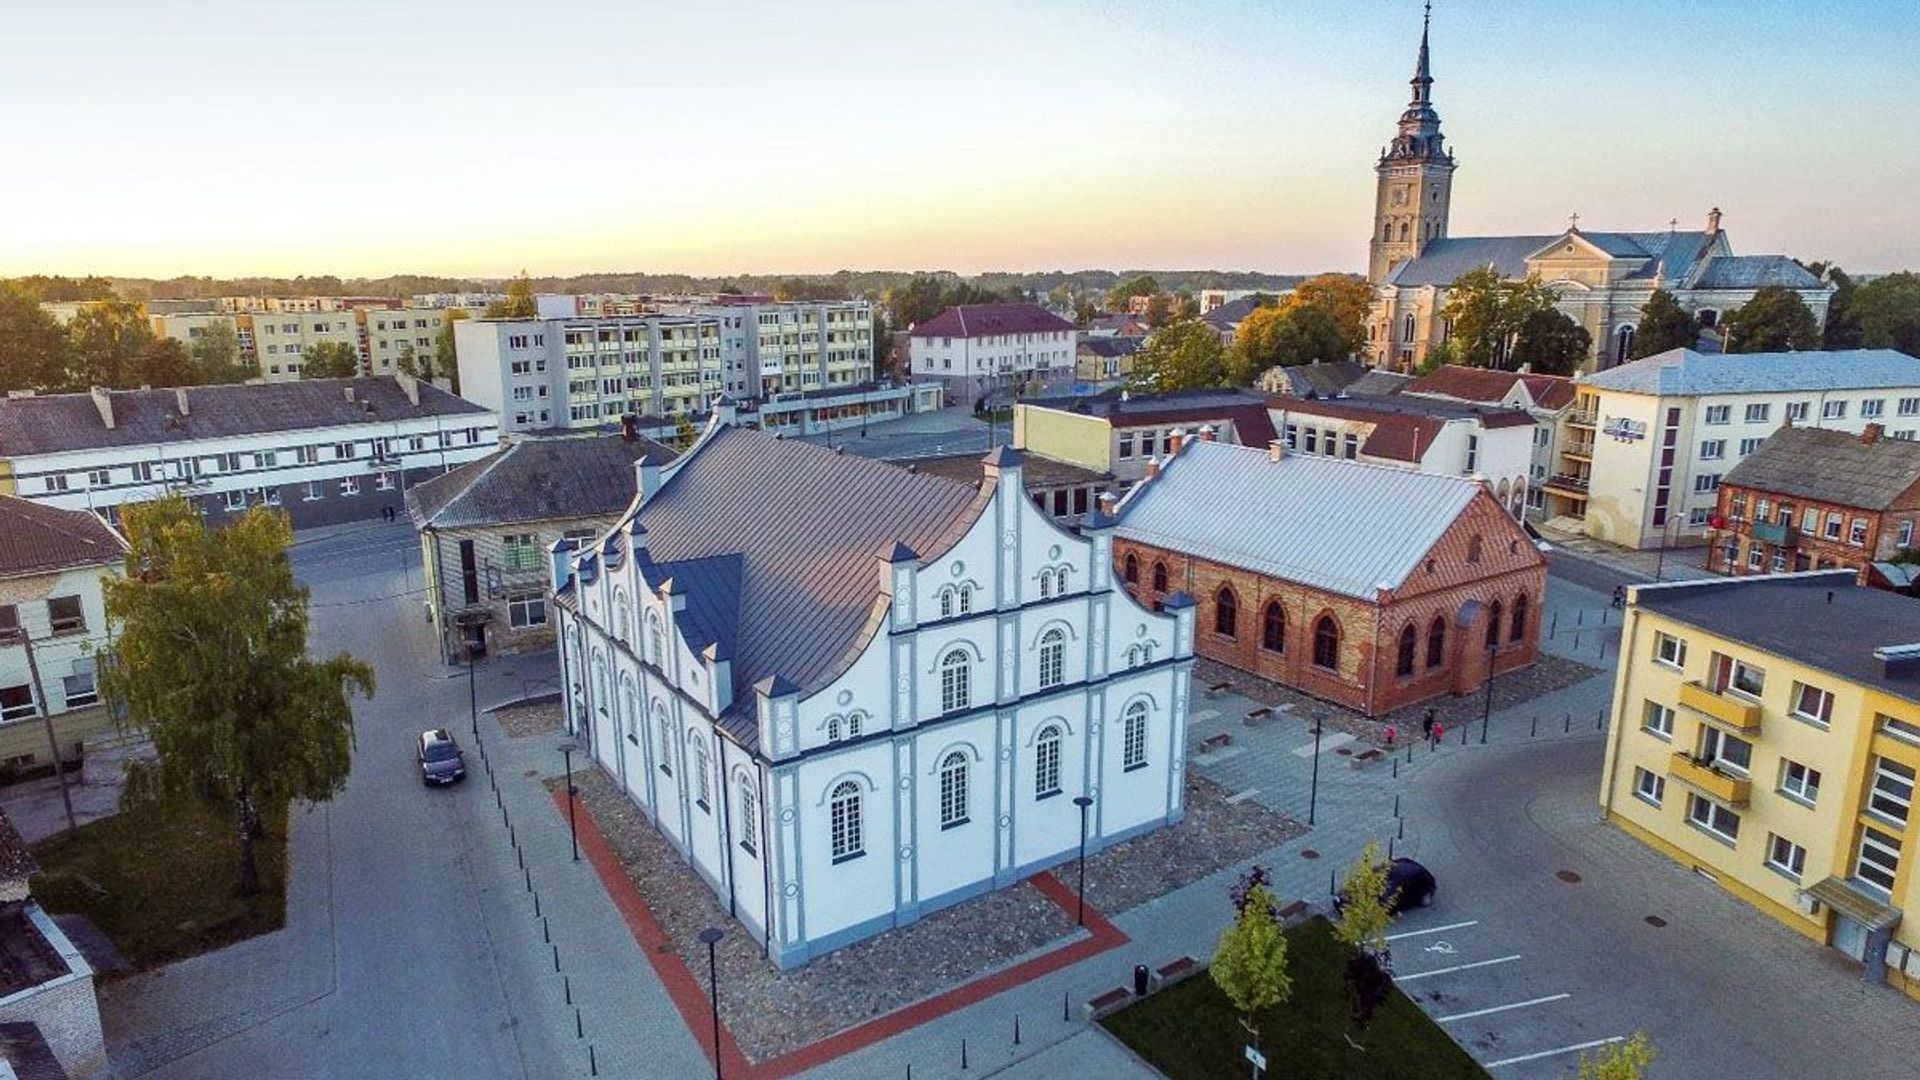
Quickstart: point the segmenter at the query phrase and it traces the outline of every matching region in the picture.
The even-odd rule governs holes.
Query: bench
[[[1274,710],[1270,707],[1261,707],[1248,712],[1243,723],[1247,726],[1252,726],[1271,717]]]
[[[1280,921],[1283,926],[1290,926],[1305,919],[1310,913],[1311,909],[1307,901],[1303,900],[1296,900],[1281,908],[1278,913]]]
[[[1230,733],[1222,732],[1203,739],[1201,745],[1201,753],[1207,753],[1217,749],[1221,749],[1232,745],[1233,739]]]
[[[1233,683],[1225,681],[1210,684],[1205,691],[1205,696],[1209,698],[1214,698],[1226,693],[1231,692]]]
[[[1171,962],[1158,968],[1156,972],[1157,977],[1155,990],[1164,989],[1196,974],[1203,970],[1197,961],[1192,957],[1182,956]]]
[[[1083,1014],[1087,1020],[1097,1020],[1122,1008],[1131,1002],[1133,994],[1126,988],[1114,988],[1091,999],[1083,1005]]]
[[[1382,759],[1384,756],[1381,750],[1377,748],[1372,748],[1353,755],[1350,759],[1350,766],[1355,769],[1361,768],[1370,762]]]

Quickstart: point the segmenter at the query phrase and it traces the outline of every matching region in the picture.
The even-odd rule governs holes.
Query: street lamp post
[[[709,957],[709,990],[714,1058],[714,1080],[722,1080],[720,1027],[717,992],[717,973],[716,946],[724,933],[719,927],[709,927],[700,932],[698,939],[707,946]]]
[[[580,861],[577,827],[576,797],[577,791],[572,780],[571,767],[571,754],[580,748],[578,743],[573,737],[561,740],[558,747],[563,756],[565,767],[565,777],[569,825],[572,842],[572,857],[575,862]]]
[[[1088,811],[1094,800],[1085,794],[1077,797],[1072,801],[1080,810],[1080,833],[1078,863],[1078,896],[1076,918],[1076,926],[1084,926],[1085,894],[1085,860],[1088,825]]]
[[[1488,670],[1485,677],[1485,692],[1483,708],[1483,724],[1480,743],[1485,745],[1488,740],[1488,732],[1495,671],[1495,662],[1498,647],[1496,643],[1489,643],[1487,647],[1488,661]]]
[[[470,704],[470,721],[472,734],[477,740],[479,736],[477,721],[477,691],[475,681],[476,669],[475,664],[477,649],[470,640],[466,645],[465,651],[467,660]]]
[[[1309,825],[1314,825],[1317,807],[1317,782],[1320,760],[1320,748],[1324,721],[1317,716],[1313,721],[1314,747],[1310,786]]]

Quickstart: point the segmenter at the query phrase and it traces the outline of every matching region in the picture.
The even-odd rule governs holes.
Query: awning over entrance
[[[1838,914],[1859,923],[1868,931],[1890,929],[1898,925],[1902,918],[1902,911],[1859,890],[1850,881],[1836,876],[1827,878],[1803,890],[1805,895],[1830,907]]]

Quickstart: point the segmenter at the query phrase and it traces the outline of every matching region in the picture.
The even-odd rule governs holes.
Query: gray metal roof
[[[1488,237],[1447,237],[1428,242],[1420,255],[1396,267],[1385,283],[1400,286],[1446,286],[1466,272],[1490,265],[1505,279],[1520,279],[1527,276],[1527,259],[1549,245],[1568,237],[1569,233],[1545,235]],[[1581,230],[1577,235],[1615,258],[1643,258],[1648,262],[1628,277],[1654,277],[1656,272],[1668,279],[1682,278],[1712,245],[1715,235],[1703,232],[1592,232]]]
[[[755,746],[753,695],[742,689],[776,675],[811,693],[838,676],[868,638],[880,590],[881,556],[900,540],[920,552],[936,555],[953,545],[984,509],[992,492],[799,441],[778,438],[752,429],[726,428],[698,447],[633,519],[645,532],[649,580],[672,576],[708,643],[719,643],[730,651],[736,699],[722,722],[744,745]]]
[[[1120,506],[1118,536],[1346,595],[1372,600],[1378,588],[1399,586],[1483,488],[1470,480],[1290,452],[1274,463],[1266,450],[1211,442],[1192,442],[1152,480],[1139,484]]]
[[[1710,258],[1690,287],[1698,289],[1758,289],[1772,284],[1794,289],[1818,289],[1823,286],[1819,279],[1792,259],[1783,255],[1729,256]]]
[[[1371,369],[1352,361],[1331,362],[1278,367],[1278,375],[1288,383],[1290,393],[1296,396],[1305,396],[1310,393],[1322,396],[1330,396],[1349,389],[1369,374]]]
[[[629,442],[618,436],[524,439],[505,449],[414,486],[407,494],[406,505],[417,527],[458,528],[505,523],[619,515],[631,503],[634,491],[634,463],[644,458],[662,465],[674,457],[673,450],[642,437]]]
[[[179,443],[199,439],[334,427],[433,416],[476,420],[492,416],[490,411],[423,382],[418,385],[419,405],[413,404],[394,377],[367,377],[274,383],[224,384],[160,389],[107,391],[116,425],[107,428],[90,393],[76,393],[0,399],[0,457],[140,445]],[[179,393],[187,397],[188,413],[179,414]]]
[[[1920,387],[1920,359],[1890,349],[1757,353],[1712,354],[1686,349],[1675,349],[1579,378],[1581,384],[1605,390],[1666,396],[1680,396]]]
[[[1726,475],[1722,483],[1863,509],[1885,510],[1920,481],[1920,442],[1882,437],[1868,444],[1859,434],[1812,428],[1782,427]]]

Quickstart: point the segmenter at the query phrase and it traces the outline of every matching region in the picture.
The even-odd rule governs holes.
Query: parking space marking
[[[1395,982],[1404,982],[1461,971],[1501,964],[1522,959],[1520,953],[1509,956],[1423,972],[1395,976]]]
[[[1570,993],[1560,993],[1554,995],[1452,1015],[1434,1017],[1435,1022],[1441,1023],[1469,1019],[1516,1009],[1564,1000],[1570,997]]]
[[[1457,923],[1388,935],[1385,940],[1391,942],[1416,937],[1471,927],[1478,925],[1478,920],[1471,920]]]
[[[1485,1067],[1489,1069],[1528,1062],[1558,1055],[1582,1051],[1625,1041],[1625,1036],[1615,1036],[1587,1042],[1486,1063]]]

